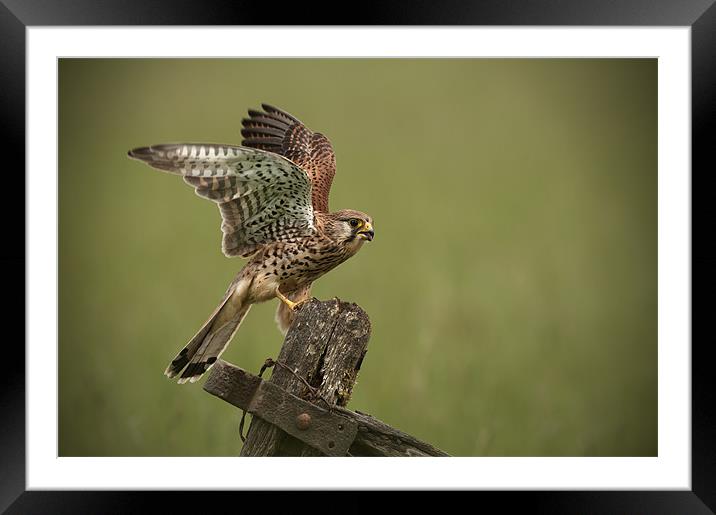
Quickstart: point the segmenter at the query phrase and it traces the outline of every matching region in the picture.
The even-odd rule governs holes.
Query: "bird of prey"
[[[240,256],[249,259],[230,284],[222,300],[206,322],[171,362],[164,373],[171,378],[179,376],[178,383],[195,382],[214,364],[238,329],[252,304],[276,298],[280,300],[276,317],[280,329],[284,334],[292,322],[295,310],[301,302],[308,299],[312,282],[357,253],[364,243],[374,238],[373,218],[362,212],[348,209],[329,212],[328,197],[335,171],[335,157],[330,141],[322,134],[313,132],[295,117],[270,105],[262,104],[263,111],[248,110],[249,117],[242,120],[242,145],[186,143],[162,144],[130,150],[127,155],[159,170],[182,176],[183,180],[195,189],[196,194],[217,203],[222,219],[222,250],[227,257]]]

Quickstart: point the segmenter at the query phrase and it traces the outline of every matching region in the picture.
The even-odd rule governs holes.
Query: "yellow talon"
[[[301,302],[297,303],[292,301],[286,297],[277,289],[276,291],[276,295],[279,299],[281,301],[286,304],[291,311],[294,311],[300,303]]]

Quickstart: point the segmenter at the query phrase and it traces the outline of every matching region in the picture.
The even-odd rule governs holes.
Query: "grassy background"
[[[61,456],[236,456],[240,411],[202,391],[200,384],[178,386],[161,375],[167,363],[205,320],[244,261],[222,257],[217,206],[199,198],[181,180],[126,158],[128,148],[170,141],[239,143],[240,121],[247,109],[266,101],[283,108],[332,139],[339,164],[330,202],[333,209],[350,207],[371,213],[376,222],[376,241],[314,285],[315,296],[356,301],[372,316],[373,336],[350,405],[458,456],[640,456],[657,454],[657,60],[62,60],[59,65],[59,410],[59,447]],[[272,321],[276,301],[255,307],[223,357],[253,371],[280,350],[281,338]]]

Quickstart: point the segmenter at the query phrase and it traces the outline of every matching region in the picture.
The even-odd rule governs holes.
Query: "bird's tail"
[[[295,317],[294,312],[289,309],[283,302],[279,302],[275,317],[276,322],[281,333],[285,336]],[[307,285],[286,295],[291,300],[295,302],[300,302],[309,298],[310,298],[311,288],[311,283],[308,283]]]
[[[205,372],[210,369],[225,349],[251,307],[251,304],[245,301],[245,296],[240,293],[239,288],[234,288],[233,282],[225,297],[204,325],[171,362],[165,371],[165,375],[172,379],[181,373],[177,383],[196,382]]]

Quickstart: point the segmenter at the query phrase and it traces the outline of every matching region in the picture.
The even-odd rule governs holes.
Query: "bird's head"
[[[372,241],[374,236],[373,220],[370,216],[362,212],[353,210],[341,210],[330,214],[330,223],[326,225],[327,231],[332,238],[347,246],[354,247],[356,251],[366,241]]]

